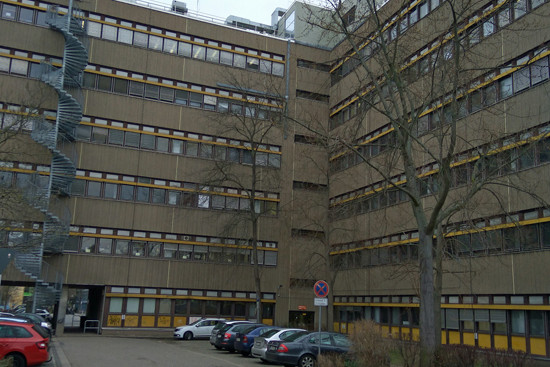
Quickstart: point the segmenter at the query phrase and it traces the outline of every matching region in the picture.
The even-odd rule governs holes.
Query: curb
[[[57,340],[53,340],[50,344],[50,349],[52,358],[51,362],[51,366],[58,367],[70,367],[71,365],[64,352],[61,346],[61,343]]]

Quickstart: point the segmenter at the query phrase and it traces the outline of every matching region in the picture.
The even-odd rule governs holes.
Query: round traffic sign
[[[322,298],[327,296],[329,292],[329,287],[327,282],[322,280],[318,280],[314,285],[314,292],[316,296]]]

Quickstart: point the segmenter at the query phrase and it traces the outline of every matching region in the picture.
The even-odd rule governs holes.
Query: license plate
[[[277,349],[278,348],[274,345],[271,345],[269,348],[270,351],[276,351]]]
[[[239,342],[242,340],[240,338],[236,338],[236,341]]]

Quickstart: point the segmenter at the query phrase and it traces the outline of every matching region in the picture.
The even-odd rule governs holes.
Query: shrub
[[[375,367],[390,366],[390,361],[391,341],[385,339],[379,326],[371,320],[362,320],[355,323],[353,331],[349,336],[352,345],[350,349],[350,362],[346,364],[352,367],[353,365]]]
[[[483,363],[484,367],[526,367],[531,365],[531,360],[529,356],[525,353],[520,351],[512,351],[492,349],[490,350],[485,350],[483,353]]]
[[[471,367],[476,365],[478,349],[472,346],[450,344],[452,345],[442,345],[436,352],[434,358],[434,367]]]

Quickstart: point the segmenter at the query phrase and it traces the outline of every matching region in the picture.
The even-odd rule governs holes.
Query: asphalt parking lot
[[[187,341],[168,339],[130,338],[83,334],[64,334],[66,335],[54,338],[51,344],[52,361],[43,365],[43,367],[95,367],[99,366],[134,367],[167,366],[204,367],[241,366],[239,367],[266,366],[259,359],[244,357],[240,354],[217,350],[211,346],[208,340],[195,340]]]

